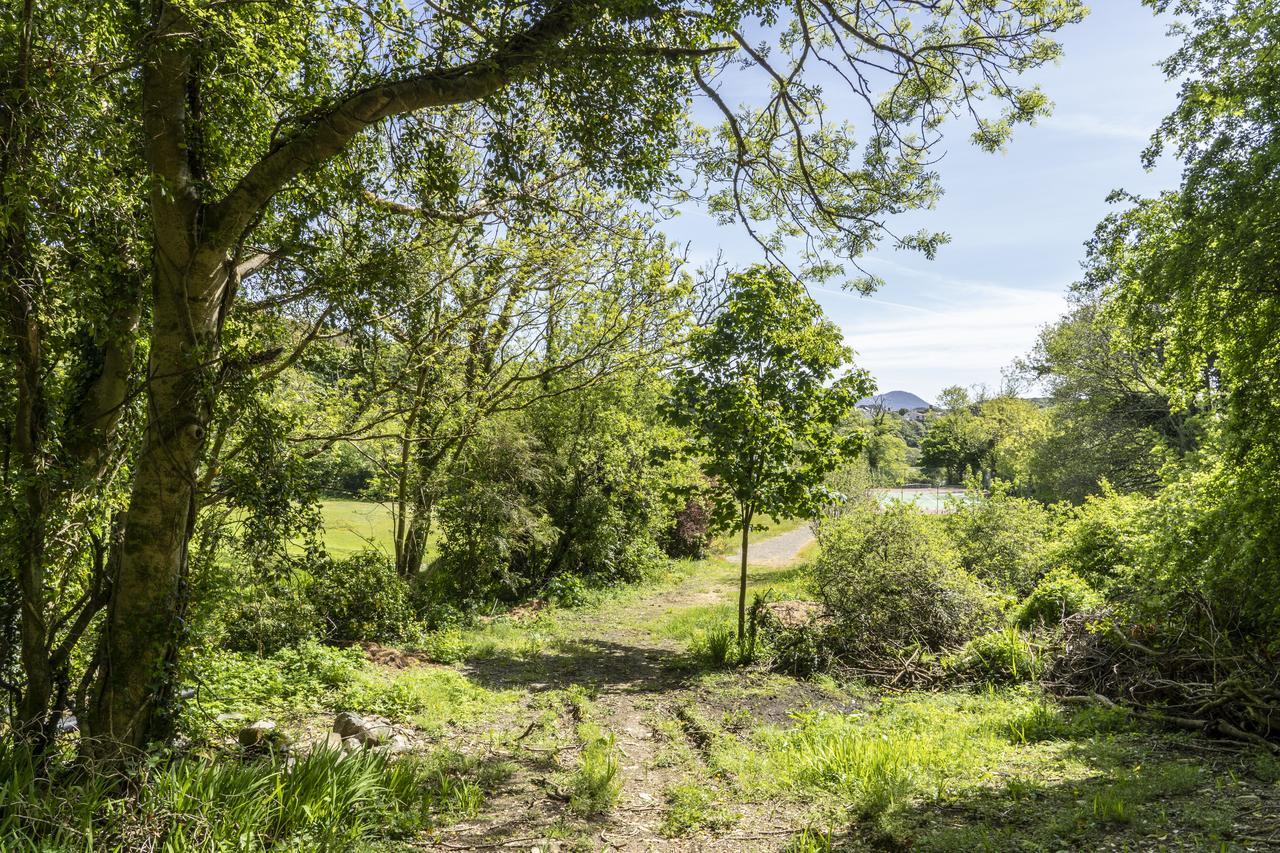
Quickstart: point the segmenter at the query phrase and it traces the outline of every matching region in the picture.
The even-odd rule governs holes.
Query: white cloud
[[[827,290],[814,292],[830,317],[842,327],[847,342],[857,351],[856,364],[870,371],[883,391],[901,388],[929,397],[946,385],[999,384],[1002,369],[1031,349],[1041,328],[1063,314],[1068,306],[1063,293],[1005,286],[986,282],[947,280],[933,274],[921,274],[934,284],[925,291],[911,287],[912,293],[892,299],[882,299],[875,295],[864,298]]]
[[[1132,140],[1144,142],[1150,138],[1158,120],[1153,120],[1150,125],[1130,122],[1116,122],[1088,113],[1071,113],[1052,114],[1044,123],[1045,127],[1070,133],[1088,136]]]

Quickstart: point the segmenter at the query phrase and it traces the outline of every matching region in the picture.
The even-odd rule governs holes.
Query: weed
[[[584,723],[579,728],[579,735],[584,742],[579,765],[570,778],[568,793],[570,811],[582,817],[597,815],[607,811],[616,804],[621,794],[622,786],[621,764],[613,735],[602,730],[593,723]]]
[[[830,853],[833,848],[832,839],[830,833],[820,830],[807,827],[790,837],[785,849],[785,853]]]
[[[1058,708],[1043,702],[1037,702],[1027,711],[1008,720],[1007,725],[1008,736],[1013,743],[1028,744],[1061,738],[1067,734],[1069,727]]]
[[[1092,812],[1095,818],[1103,822],[1112,823],[1128,823],[1133,819],[1132,806],[1126,798],[1123,790],[1117,786],[1107,788],[1095,794],[1092,800]]]
[[[696,638],[693,647],[696,655],[704,659],[708,665],[714,668],[722,668],[734,662],[736,647],[736,635],[733,629],[726,626],[717,626],[712,628],[700,637]]]
[[[684,782],[669,787],[666,792],[667,808],[660,831],[665,837],[675,837],[688,835],[701,831],[721,831],[734,825],[742,815],[717,805],[713,791],[704,785],[694,782]]]

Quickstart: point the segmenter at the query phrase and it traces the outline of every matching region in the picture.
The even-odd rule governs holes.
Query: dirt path
[[[780,567],[791,564],[805,547],[815,540],[810,525],[806,524],[792,530],[749,545],[748,553],[750,566]],[[735,563],[740,560],[741,550],[737,549],[731,554],[725,558]]]
[[[472,680],[489,687],[524,690],[525,695],[488,750],[514,763],[518,768],[475,819],[450,826],[432,841],[442,849],[517,849],[536,852],[581,849],[635,851],[780,850],[794,824],[772,803],[736,803],[732,826],[672,839],[664,829],[668,790],[675,784],[711,777],[696,744],[680,733],[679,717],[704,697],[692,682],[696,672],[682,643],[660,637],[653,629],[659,621],[688,608],[712,607],[731,601],[736,592],[736,566],[715,562],[676,586],[566,619],[570,634],[539,655],[523,658],[495,656],[469,661],[462,671]],[[570,812],[565,783],[581,760],[582,742],[578,734],[583,714],[614,737],[621,764],[622,789],[618,802],[603,815],[585,819]],[[752,565],[775,567],[788,565],[813,536],[806,527],[752,544]],[[590,700],[578,707],[569,696],[583,690]],[[782,696],[771,700],[789,708],[798,697]]]

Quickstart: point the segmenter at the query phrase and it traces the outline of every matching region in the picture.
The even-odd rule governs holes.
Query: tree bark
[[[101,661],[87,728],[92,739],[100,739],[101,754],[109,758],[169,737],[170,721],[165,714],[174,686],[174,665],[185,613],[185,579],[188,545],[195,521],[198,467],[213,408],[219,331],[224,306],[235,286],[234,268],[228,263],[212,263],[206,251],[198,251],[192,263],[175,264],[161,253],[155,262],[155,303],[148,372],[148,411],[145,433],[137,462],[117,574],[112,585]]]

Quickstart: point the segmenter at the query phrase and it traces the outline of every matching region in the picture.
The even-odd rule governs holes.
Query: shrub
[[[663,543],[666,554],[673,559],[702,559],[706,554],[712,540],[711,523],[711,510],[705,500],[695,497],[690,497],[683,508],[676,513],[671,526],[665,535]]]
[[[1134,567],[1149,549],[1144,520],[1152,504],[1151,499],[1139,494],[1120,494],[1104,481],[1101,495],[1087,497],[1083,505],[1069,509],[1063,518],[1058,534],[1046,552],[1046,564],[1067,567],[1108,596],[1134,574]]]
[[[336,644],[363,640],[382,641],[398,639],[413,618],[407,586],[387,558],[377,552],[363,551],[341,560],[324,557],[313,566],[308,596],[323,622],[325,639]]]
[[[895,504],[880,511],[864,509],[822,523],[817,530],[820,552],[811,570],[813,589],[834,620],[833,629],[843,650],[872,655],[917,644],[931,650],[958,645],[994,623],[997,614],[989,590],[959,566],[956,555],[935,521],[911,505]]]
[[[998,589],[1009,590],[1024,596],[1030,591],[1042,572],[1043,556],[1051,531],[1050,513],[1037,501],[1010,495],[1005,486],[997,484],[991,496],[971,496],[969,500],[955,502],[952,513],[945,517],[945,528],[957,551],[961,566],[981,580]]]
[[[290,590],[278,590],[267,588],[255,588],[245,597],[230,606],[224,618],[223,646],[232,651],[252,653],[262,656],[269,656],[282,649],[297,646],[321,634],[321,620],[314,606],[305,598]]]
[[[562,607],[581,607],[588,603],[588,585],[581,577],[574,575],[561,575],[551,579],[542,590],[546,599]]]
[[[1039,677],[1044,669],[1044,664],[1038,649],[1016,628],[1008,627],[981,635],[970,640],[959,652],[945,659],[944,664],[951,671],[973,678],[996,683],[1028,681]]]
[[[1066,568],[1059,567],[1049,572],[1022,603],[1014,617],[1015,624],[1026,629],[1039,624],[1053,625],[1074,614],[1098,608],[1104,603],[1102,597],[1090,587],[1087,582]]]

